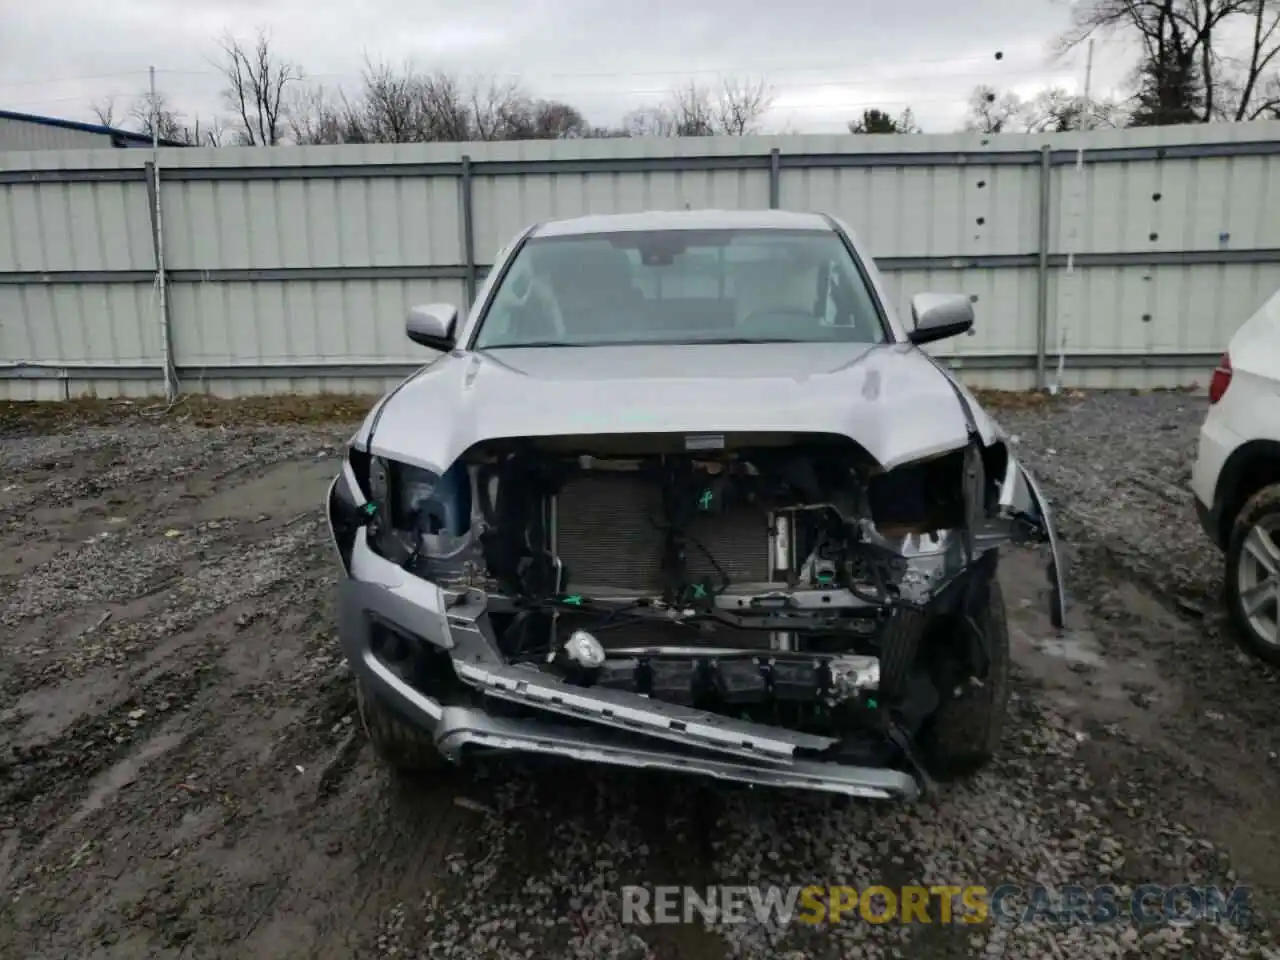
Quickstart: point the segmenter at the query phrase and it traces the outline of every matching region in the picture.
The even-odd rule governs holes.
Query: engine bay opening
[[[919,670],[919,638],[927,619],[961,603],[966,569],[974,560],[974,520],[999,508],[999,453],[963,448],[884,472],[854,442],[834,436],[759,434],[681,436],[657,435],[498,440],[477,445],[442,473],[370,460],[367,487],[378,513],[369,526],[370,543],[384,556],[447,590],[480,592],[494,651],[503,661],[555,674],[574,684],[622,689],[652,698],[801,729],[858,726],[884,706],[914,714],[909,704],[936,696],[928,674]]]
[[[871,532],[875,512],[883,510],[911,533],[927,533],[956,519],[956,510],[934,504],[931,491],[944,487],[923,475],[914,485],[898,480],[875,485],[876,467],[860,448],[841,438],[759,436],[658,437],[631,437],[628,444],[569,438],[484,445],[460,460],[471,473],[477,546],[484,575],[505,595],[533,600],[564,594],[660,601],[668,606],[706,606],[726,594],[759,592],[760,585],[855,589],[865,582],[884,590],[894,579],[891,551],[879,550]],[[444,513],[462,514],[462,488],[440,498]]]

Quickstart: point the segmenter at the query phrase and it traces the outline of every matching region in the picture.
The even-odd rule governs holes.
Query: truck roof
[[[687,230],[807,230],[830,231],[833,227],[823,214],[777,210],[675,210],[603,215],[592,215],[547,221],[539,225],[532,235],[538,237],[561,237],[620,232]]]

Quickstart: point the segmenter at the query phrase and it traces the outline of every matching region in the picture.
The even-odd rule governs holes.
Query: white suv
[[[1212,376],[1209,391],[1210,408],[1200,433],[1198,452],[1191,476],[1197,510],[1205,530],[1226,554],[1225,586],[1228,609],[1244,648],[1270,664],[1280,666],[1280,294],[1278,290],[1235,334]]]

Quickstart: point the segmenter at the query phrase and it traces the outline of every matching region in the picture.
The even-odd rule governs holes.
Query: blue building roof
[[[113,147],[151,147],[152,139],[149,134],[133,132],[107,126],[34,115],[0,109],[0,119],[13,120],[101,135],[111,138]],[[160,138],[159,145],[169,147],[180,147],[186,144]]]

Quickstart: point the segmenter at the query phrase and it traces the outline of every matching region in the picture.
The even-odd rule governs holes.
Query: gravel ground
[[[1047,623],[1041,566],[1015,554],[1002,570],[1016,653],[1012,715],[998,761],[980,776],[908,808],[765,792],[726,791],[668,778],[518,764],[481,766],[430,782],[393,785],[378,768],[357,727],[350,681],[336,649],[330,600],[335,574],[317,507],[351,424],[323,422],[360,404],[281,408],[187,404],[161,417],[116,404],[0,415],[0,957],[248,956],[595,957],[1272,957],[1268,918],[1280,894],[1280,848],[1274,816],[1280,736],[1272,719],[1276,677],[1236,652],[1216,606],[1220,559],[1197,528],[1185,485],[1204,400],[1176,394],[1094,394],[1007,406],[998,412],[1055,502],[1070,557],[1072,628],[1059,638]],[[1226,927],[876,925],[858,922],[818,928],[756,924],[623,926],[621,884],[963,884],[1251,884],[1261,923],[1249,932]]]

